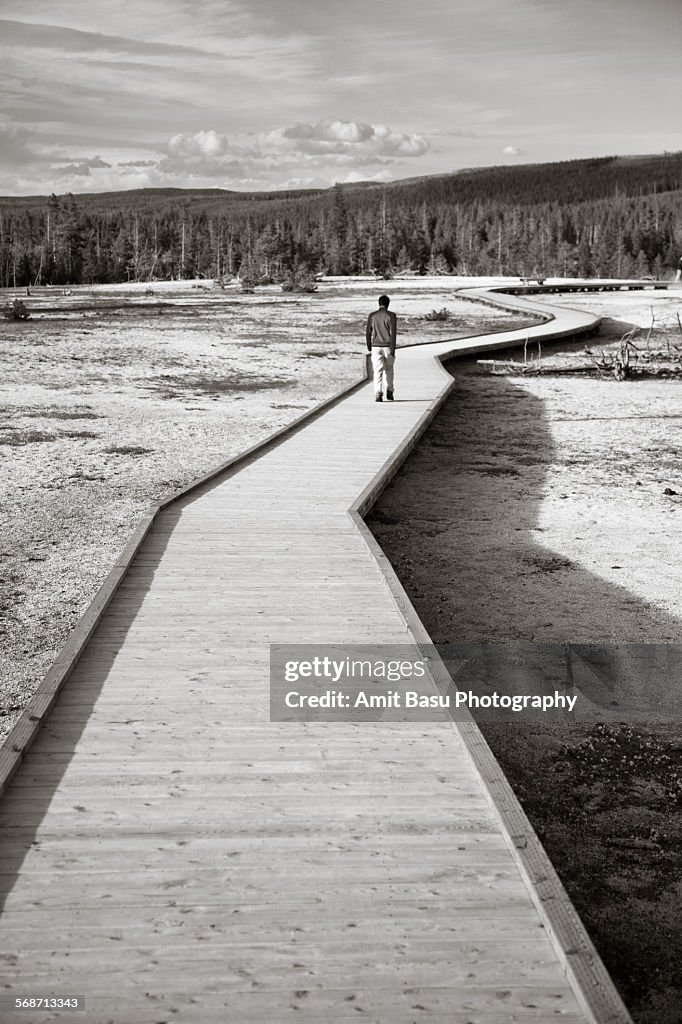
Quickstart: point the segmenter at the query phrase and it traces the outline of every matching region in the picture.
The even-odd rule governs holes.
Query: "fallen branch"
[[[544,365],[537,361],[529,363],[523,363],[511,360],[509,361],[489,359],[476,360],[482,368],[501,375],[512,373],[516,373],[524,375],[547,375],[592,372],[597,368],[594,363],[558,364]]]
[[[625,848],[655,850],[660,850],[660,845],[651,840],[636,838],[612,838],[606,840],[607,845]]]

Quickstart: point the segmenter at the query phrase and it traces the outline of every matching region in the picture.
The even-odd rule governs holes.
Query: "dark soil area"
[[[679,708],[682,654],[679,608],[670,599],[664,580],[678,579],[675,500],[665,495],[667,454],[673,444],[668,421],[679,401],[671,383],[491,378],[471,363],[451,363],[457,386],[420,444],[381,497],[367,521],[399,575],[431,637],[443,653],[452,645],[481,645],[479,661],[496,687],[534,685],[549,662],[559,684],[565,649],[572,651],[568,684],[579,697],[576,714],[479,722],[637,1024],[679,1024],[682,1020],[682,731]],[[659,543],[658,560],[649,560],[653,543]],[[519,644],[531,655],[520,660]]]
[[[520,722],[482,725],[487,739],[505,771],[628,1008],[637,1024],[678,1024],[682,1019],[682,991],[679,984],[682,949],[682,732],[678,726],[656,726],[655,730],[621,724],[598,723],[590,727],[550,727]]]

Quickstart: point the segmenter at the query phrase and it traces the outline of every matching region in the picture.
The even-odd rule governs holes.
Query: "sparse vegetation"
[[[573,781],[578,785],[595,785],[595,767],[599,768],[603,781],[614,783],[609,799],[613,802],[615,792],[621,793],[624,800],[627,796],[627,788],[637,789],[644,777],[656,786],[656,795],[661,804],[682,804],[682,745],[643,729],[624,724],[597,723],[578,744],[563,743],[556,770],[571,770]],[[624,840],[614,841],[616,845],[624,845]],[[656,838],[662,839],[661,833],[656,832]]]
[[[18,299],[14,299],[13,302],[7,304],[3,310],[3,314],[6,319],[13,321],[20,321],[30,319],[30,314],[24,302]]]
[[[111,446],[104,449],[105,454],[109,454],[131,456],[140,456],[153,453],[155,449],[132,445],[120,445],[116,446]],[[94,437],[95,435],[90,435]]]
[[[524,347],[523,361],[515,359],[482,359],[477,362],[483,368],[497,375],[521,374],[529,376],[585,374],[602,377],[613,376],[618,381],[656,377],[682,377],[682,324],[679,313],[656,317],[652,307],[649,328],[633,327],[623,334],[617,342],[597,348],[586,347],[582,350],[542,359],[541,343],[533,344],[529,359],[528,342]],[[537,358],[533,358],[533,350],[537,351]]]
[[[310,294],[317,292],[317,284],[313,275],[306,269],[302,268],[298,268],[286,276],[281,286],[283,292],[301,294]]]
[[[439,311],[435,309],[425,315],[424,319],[431,322],[444,322],[450,320],[450,312],[446,307],[442,307]]]
[[[618,381],[636,377],[682,374],[682,323],[678,312],[672,317],[657,319],[652,308],[651,321],[646,331],[635,327],[623,334],[615,351],[603,350],[591,354],[594,364],[600,372],[612,373]]]
[[[11,427],[3,427],[2,429],[7,432],[7,437],[0,436],[0,445],[4,445],[16,447],[38,443],[52,442],[58,439],[55,433],[37,430],[29,430]]]
[[[339,358],[344,354],[338,349],[330,349],[318,350],[311,350],[306,353],[306,358]]]

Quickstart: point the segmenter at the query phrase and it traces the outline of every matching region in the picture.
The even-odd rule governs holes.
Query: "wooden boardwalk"
[[[558,308],[555,321],[527,331],[402,350],[397,357],[395,404],[374,404],[368,382],[286,436],[159,513],[62,691],[29,749],[6,754],[22,760],[1,800],[0,1020],[40,1022],[68,1018],[93,1024],[230,1024],[291,1021],[472,1024],[622,1022],[630,1020],[474,724],[270,723],[268,692],[269,643],[411,643],[424,637],[422,626],[359,516],[420,434],[453,383],[436,356],[485,350],[542,336],[581,333],[594,324],[588,315]],[[85,1013],[8,1011],[11,996],[85,995]],[[9,739],[12,746],[30,727],[30,713]],[[521,298],[504,303],[529,309]]]

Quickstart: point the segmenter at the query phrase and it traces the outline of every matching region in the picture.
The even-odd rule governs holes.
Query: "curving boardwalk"
[[[367,382],[244,462],[159,512],[90,639],[28,751],[19,749],[31,730],[30,715],[15,729],[4,769],[15,772],[0,803],[1,1020],[39,1022],[66,1018],[91,1024],[217,1024],[271,1021],[493,1024],[630,1020],[474,724],[270,724],[267,651],[270,642],[408,643],[424,638],[423,628],[360,518],[453,384],[438,357],[584,332],[595,325],[591,315],[556,308],[554,320],[525,331],[400,350],[395,405],[375,405]],[[16,995],[72,995],[85,995],[85,1013],[9,1012],[7,998]],[[504,305],[539,310],[542,304],[504,297]],[[37,717],[51,702],[38,696],[32,710]]]

